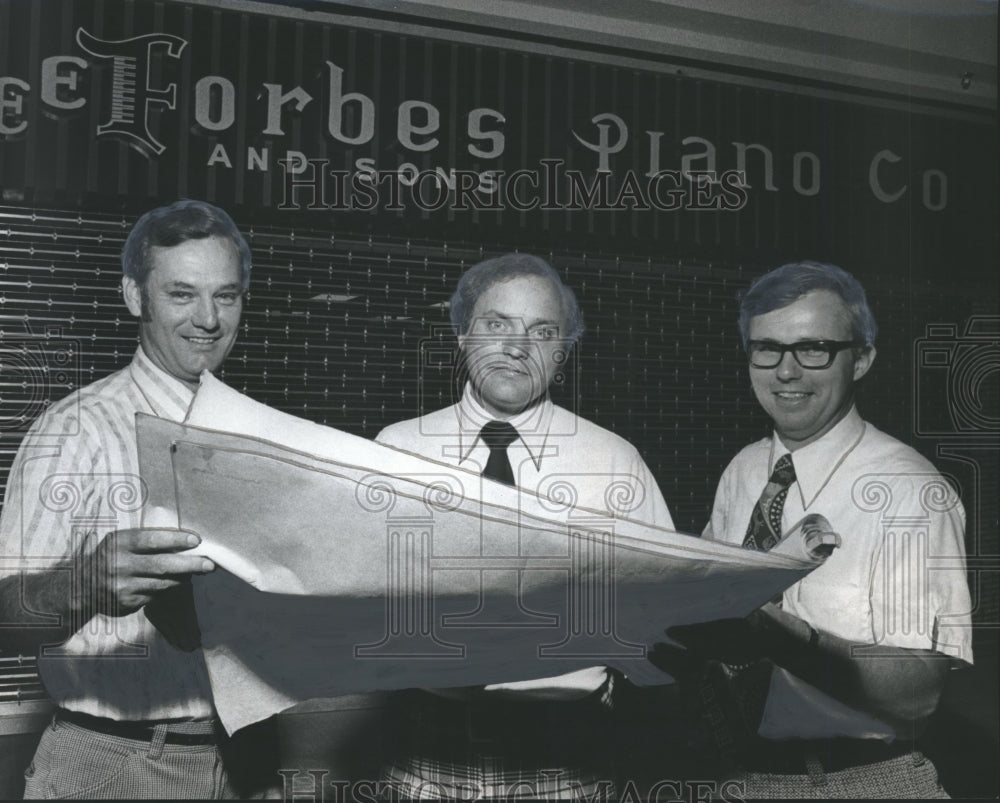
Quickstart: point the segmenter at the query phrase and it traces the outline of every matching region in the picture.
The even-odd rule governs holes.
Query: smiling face
[[[241,264],[237,251],[227,239],[214,237],[189,240],[173,247],[151,247],[149,256],[151,269],[143,289],[130,277],[124,277],[122,285],[126,304],[133,315],[141,318],[140,331],[143,350],[155,365],[195,389],[202,370],[215,371],[227,356],[235,340],[242,310]]]
[[[874,346],[859,350],[847,349],[839,352],[828,368],[816,370],[804,369],[796,361],[791,351],[786,352],[776,367],[767,369],[750,366],[751,382],[758,401],[774,422],[776,432],[792,451],[813,442],[834,427],[849,411],[853,403],[854,383],[865,375],[875,358]],[[832,291],[818,289],[803,296],[787,306],[752,318],[749,325],[749,340],[767,340],[785,344],[808,340],[826,340],[847,341],[852,339],[849,313],[840,297]]]
[[[490,413],[502,419],[508,418],[532,406],[545,397],[549,385],[566,360],[568,346],[564,340],[567,324],[560,293],[550,282],[539,276],[519,276],[494,284],[480,295],[473,309],[469,331],[458,340],[464,354],[473,391],[480,402]]]

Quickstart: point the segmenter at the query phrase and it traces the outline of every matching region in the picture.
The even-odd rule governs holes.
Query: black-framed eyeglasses
[[[787,351],[791,351],[795,359],[801,367],[814,370],[826,369],[831,365],[839,352],[846,349],[860,347],[865,344],[855,341],[811,340],[786,344],[768,340],[749,340],[747,346],[750,364],[757,368],[773,368],[779,365]]]

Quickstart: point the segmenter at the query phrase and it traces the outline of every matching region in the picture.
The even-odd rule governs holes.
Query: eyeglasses
[[[791,344],[787,344],[766,340],[750,340],[747,345],[750,364],[757,368],[775,368],[780,364],[786,352],[791,351],[798,364],[804,368],[814,370],[826,369],[831,365],[839,352],[849,348],[863,346],[859,341],[834,341],[830,340],[800,341]]]

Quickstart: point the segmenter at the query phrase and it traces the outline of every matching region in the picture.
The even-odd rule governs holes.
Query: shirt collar
[[[553,413],[553,404],[547,396],[542,402],[506,420],[518,431],[518,438],[528,452],[537,469],[540,470],[541,461]],[[497,417],[489,413],[475,397],[470,385],[467,383],[457,409],[459,432],[460,461],[464,461],[476,446],[482,427],[490,421],[497,420]]]
[[[185,417],[195,394],[189,387],[154,364],[144,352],[140,344],[130,366],[131,377],[154,414],[160,417],[175,421],[182,421]]]
[[[849,454],[856,448],[867,427],[854,405],[848,414],[829,431],[817,440],[791,453],[796,478],[804,510],[812,503]],[[768,470],[769,476],[777,460],[789,451],[776,432],[773,438]]]

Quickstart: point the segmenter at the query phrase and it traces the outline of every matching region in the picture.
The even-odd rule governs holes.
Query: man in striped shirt
[[[148,619],[145,605],[180,593],[191,575],[213,571],[212,561],[184,553],[200,539],[185,531],[141,529],[144,492],[139,476],[134,418],[137,411],[182,421],[204,370],[216,371],[235,341],[250,273],[250,250],[227,213],[205,202],[185,200],[147,212],[136,224],[124,245],[122,290],[129,312],[140,320],[140,346],[129,366],[60,400],[36,421],[23,442],[11,470],[0,527],[0,611],[5,649],[39,650],[40,676],[57,709],[26,774],[25,797],[186,798],[234,797],[236,791],[222,762],[208,679],[201,650],[179,650]]]

